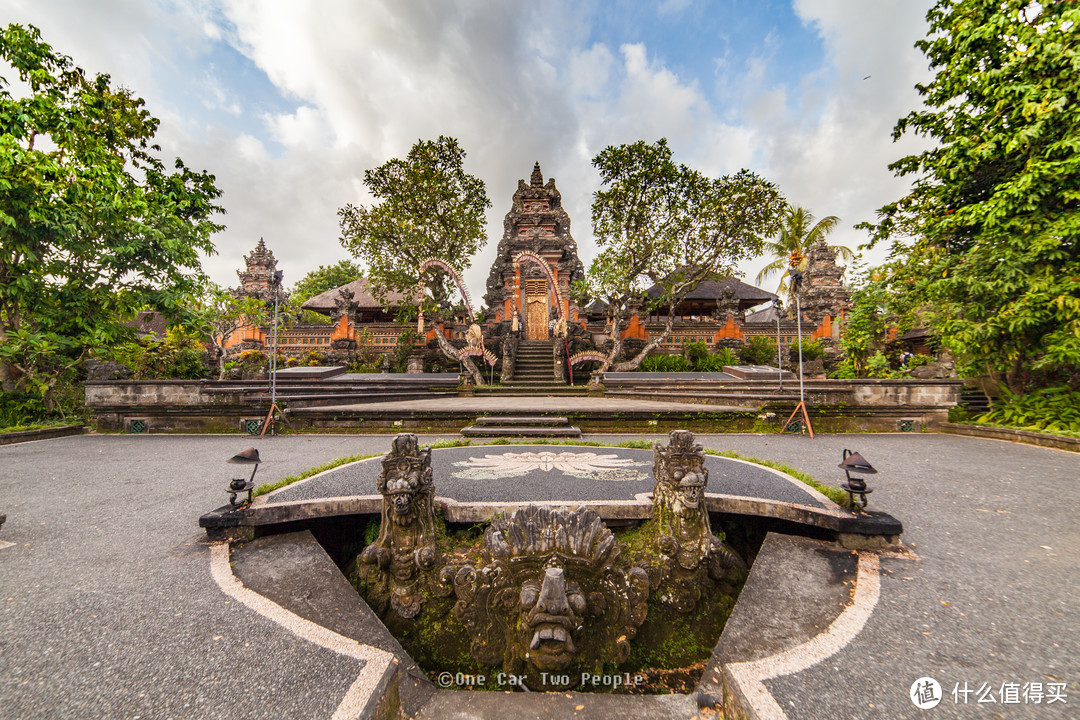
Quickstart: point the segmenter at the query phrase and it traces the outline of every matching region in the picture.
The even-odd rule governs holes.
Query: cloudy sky
[[[474,296],[480,296],[516,183],[539,161],[546,176],[555,176],[586,267],[595,253],[589,221],[590,198],[600,183],[590,160],[607,145],[667,137],[679,161],[715,176],[749,168],[778,183],[788,200],[842,221],[830,240],[855,248],[867,236],[851,227],[903,193],[908,181],[894,178],[886,165],[918,147],[918,139],[890,140],[894,121],[920,104],[913,85],[930,77],[925,59],[912,45],[925,34],[929,0],[668,0],[662,2],[469,0],[0,0],[0,21],[37,25],[46,41],[90,72],[105,72],[146,99],[151,113],[162,120],[158,138],[165,152],[217,175],[228,228],[216,237],[217,254],[203,264],[214,281],[233,286],[244,254],[263,236],[291,284],[315,267],[343,259],[335,211],[346,203],[369,203],[362,182],[363,171],[406,153],[415,140],[454,135],[467,152],[466,170],[484,180],[493,205],[488,214],[488,243],[465,278]],[[742,265],[751,281],[764,259]]]

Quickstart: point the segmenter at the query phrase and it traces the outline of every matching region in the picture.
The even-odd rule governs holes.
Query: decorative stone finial
[[[543,177],[540,166],[538,161],[537,161],[531,174],[530,183],[532,187],[539,187],[543,186]]]

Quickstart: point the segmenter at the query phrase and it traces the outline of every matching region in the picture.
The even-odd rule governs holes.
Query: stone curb
[[[0,433],[0,445],[6,445],[38,440],[51,439],[87,433],[86,425],[74,425],[6,433]]]
[[[992,439],[1015,442],[1076,452],[1080,452],[1080,438],[1075,438],[1031,431],[987,426],[952,423],[946,423],[941,425],[939,429],[941,433]]]
[[[834,507],[818,508],[780,501],[710,493],[706,493],[705,500],[709,512],[773,518],[844,534],[871,537],[882,536],[893,539],[903,533],[902,523],[886,513],[875,511],[855,514]],[[203,515],[198,522],[211,538],[235,537],[237,532],[242,535],[261,527],[325,517],[380,513],[383,501],[381,495],[365,495],[257,504],[237,510],[226,506]],[[463,502],[444,497],[435,497],[447,522],[472,523],[490,521],[496,514],[511,512],[517,508],[536,503],[514,501],[498,502],[489,501]],[[596,512],[605,520],[644,520],[652,517],[653,506],[650,494],[642,493],[632,500],[546,502],[548,506],[567,507],[585,506]]]

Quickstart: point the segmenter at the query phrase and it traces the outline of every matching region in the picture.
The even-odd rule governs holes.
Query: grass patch
[[[653,449],[653,442],[645,440],[628,440],[616,444],[615,447],[631,449],[640,449],[649,450]]]
[[[54,422],[35,423],[31,423],[12,425],[0,428],[0,434],[50,429],[77,425],[81,425],[81,422],[63,421],[52,421]]]
[[[846,492],[835,486],[823,485],[809,475],[786,464],[750,456],[745,456],[735,452],[710,449],[705,449],[705,454],[741,460],[758,464],[774,469],[789,475],[818,491],[843,508],[847,508],[849,504],[849,497]]]
[[[449,448],[455,447],[470,446],[471,444],[470,440],[466,439],[457,439],[453,440],[438,440],[426,446],[432,449]]]
[[[254,496],[258,497],[325,471],[350,463],[383,455],[385,453],[372,453],[364,455],[353,455],[342,457],[304,471],[296,475],[290,475],[276,482],[259,485],[254,491]]]

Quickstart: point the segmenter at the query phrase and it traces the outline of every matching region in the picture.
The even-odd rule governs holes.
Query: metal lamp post
[[[777,364],[779,381],[778,390],[782,392],[782,362],[781,347],[780,324],[780,317],[782,304],[778,297],[773,302],[773,306],[776,313],[776,321],[777,333],[776,340],[777,346],[778,366]]]
[[[849,493],[850,504],[853,511],[858,512],[865,508],[867,504],[866,496],[873,491],[867,487],[865,479],[857,477],[852,477],[851,473],[866,474],[875,474],[879,472],[869,464],[861,454],[843,449],[843,461],[837,466],[845,471],[847,482],[841,484],[841,488]]]
[[[257,449],[249,448],[230,458],[227,462],[231,464],[250,464],[254,466],[251,476],[246,480],[242,478],[235,478],[231,480],[227,489],[230,505],[235,508],[245,503],[249,503],[253,500],[254,479],[258,466],[261,461]],[[237,496],[244,492],[248,493],[246,501],[237,502]]]

